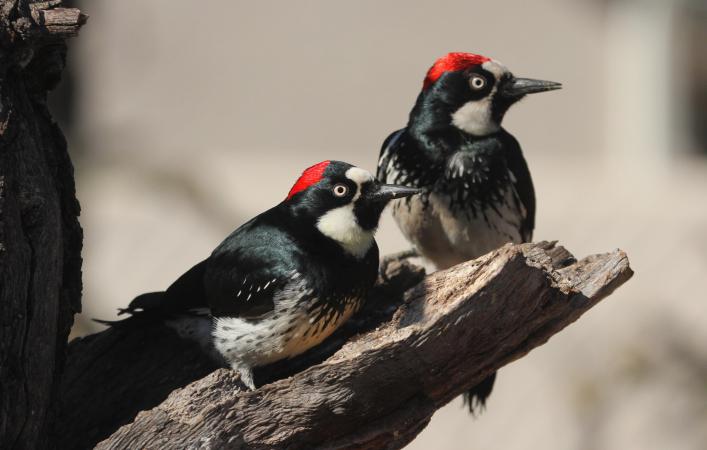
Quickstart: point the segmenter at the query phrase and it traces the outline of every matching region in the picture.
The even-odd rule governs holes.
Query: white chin
[[[358,258],[363,258],[370,248],[374,240],[374,235],[373,231],[364,230],[358,224],[353,211],[353,204],[349,204],[331,210],[324,214],[317,223],[317,227],[321,233],[339,243],[346,252]]]
[[[470,134],[477,136],[482,136],[497,132],[501,127],[493,121],[491,111],[491,101],[492,95],[481,100],[468,102],[452,114],[452,124],[456,127]]]

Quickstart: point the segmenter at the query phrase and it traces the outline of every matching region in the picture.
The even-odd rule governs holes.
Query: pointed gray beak
[[[380,184],[368,194],[368,198],[372,201],[377,203],[381,202],[386,203],[394,199],[408,197],[422,192],[424,190],[421,189],[398,185],[386,184]]]
[[[500,93],[505,97],[515,99],[530,94],[544,92],[563,88],[561,83],[549,81],[524,78],[514,78],[506,82]]]

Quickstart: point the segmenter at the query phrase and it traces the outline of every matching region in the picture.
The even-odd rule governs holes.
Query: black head
[[[290,191],[284,203],[288,207],[304,226],[313,226],[323,235],[337,242],[347,251],[357,257],[362,257],[373,242],[373,237],[383,210],[389,201],[396,198],[401,198],[416,194],[421,190],[402,186],[380,184],[368,171],[340,161],[323,161],[305,170]]]
[[[421,120],[446,126],[450,124],[467,133],[478,136],[488,135],[499,130],[506,111],[515,103],[528,94],[553,90],[561,88],[561,84],[555,82],[517,78],[501,63],[483,56],[467,53],[449,53],[435,62],[428,72],[423,84],[423,90],[418,98],[418,102],[411,114],[411,121]],[[415,117],[426,114],[437,117]]]

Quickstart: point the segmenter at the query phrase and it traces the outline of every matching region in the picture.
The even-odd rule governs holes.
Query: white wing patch
[[[274,278],[262,285],[247,284],[248,275],[244,276],[244,277],[239,289],[235,294],[234,298],[238,301],[240,301],[242,297],[245,297],[245,301],[250,301],[253,295],[259,293],[261,290],[264,291],[273,283],[277,280]]]

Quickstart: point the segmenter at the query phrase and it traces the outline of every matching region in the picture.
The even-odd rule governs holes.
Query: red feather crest
[[[426,90],[446,72],[462,70],[472,66],[483,64],[485,62],[490,61],[490,58],[480,55],[470,53],[456,52],[452,52],[438,59],[428,71],[423,83],[423,90]]]
[[[304,170],[304,171],[292,187],[288,194],[287,199],[288,200],[298,193],[319,182],[322,178],[324,172],[330,163],[330,161],[326,160],[312,166]]]

